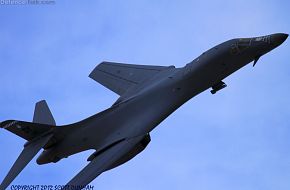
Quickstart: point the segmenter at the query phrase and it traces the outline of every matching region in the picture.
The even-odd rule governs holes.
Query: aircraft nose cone
[[[273,44],[276,46],[279,46],[280,45],[287,39],[288,35],[289,34],[281,33],[276,33],[278,34],[274,34],[271,36]]]

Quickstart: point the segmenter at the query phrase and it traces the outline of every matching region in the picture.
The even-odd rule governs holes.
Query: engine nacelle
[[[38,165],[39,164],[40,165],[50,163],[52,162],[55,163],[62,159],[63,158],[60,158],[56,155],[54,155],[53,151],[48,150],[44,150],[41,154],[37,159],[36,161]]]
[[[143,151],[147,146],[150,143],[151,139],[150,134],[147,134],[136,146],[132,148],[129,152],[114,163],[105,170],[107,171],[114,168],[119,166],[127,162]]]

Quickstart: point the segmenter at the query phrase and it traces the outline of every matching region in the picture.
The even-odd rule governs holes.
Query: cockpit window
[[[234,54],[238,54],[245,50],[246,49],[251,45],[251,38],[241,38],[239,39],[235,42],[235,43],[231,45],[231,53]]]
[[[246,49],[250,46],[251,40],[250,38],[243,38],[239,39],[239,40],[237,44],[239,50],[242,51]]]
[[[251,45],[251,39],[249,38],[242,38],[238,39],[233,45],[232,43],[231,49],[231,53],[234,54],[238,54],[245,50],[246,49]]]
[[[238,43],[241,44],[245,44],[249,45],[249,44],[251,40],[250,38],[240,38]]]

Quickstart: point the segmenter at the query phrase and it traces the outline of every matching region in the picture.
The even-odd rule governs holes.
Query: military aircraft
[[[55,163],[74,154],[91,149],[96,151],[87,159],[88,165],[66,184],[74,189],[81,189],[103,172],[110,170],[130,160],[146,148],[150,141],[150,132],[167,117],[183,104],[193,97],[210,88],[212,95],[227,86],[222,80],[234,72],[253,61],[254,67],[260,57],[282,44],[289,34],[277,33],[271,35],[249,38],[240,38],[229,40],[214,47],[205,52],[182,68],[176,68],[172,66],[160,66],[138,65],[109,62],[101,62],[88,76],[116,93],[120,96],[111,107],[86,119],[69,125],[57,126],[45,100],[36,103],[32,122],[28,122],[13,120],[8,120],[0,123],[0,127],[9,131],[27,140],[21,153],[0,186],[0,190],[5,190],[15,178],[40,150],[44,149],[37,159],[37,164]]]

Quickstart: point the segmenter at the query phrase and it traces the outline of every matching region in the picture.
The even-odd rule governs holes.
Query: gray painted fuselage
[[[258,38],[238,39],[229,40],[207,51],[191,62],[182,68],[177,68],[173,67],[158,74],[149,81],[150,85],[138,86],[138,88],[131,90],[129,95],[121,97],[113,106],[108,109],[89,118],[74,124],[58,127],[62,130],[66,127],[68,132],[61,142],[49,149],[45,150],[37,160],[39,164],[43,164],[55,161],[86,150],[93,149],[99,151],[119,140],[148,134],[151,131],[168,116],[186,102],[193,97],[213,86],[234,72],[280,45],[287,37],[283,34],[273,34],[264,38],[272,39],[266,42]]]

